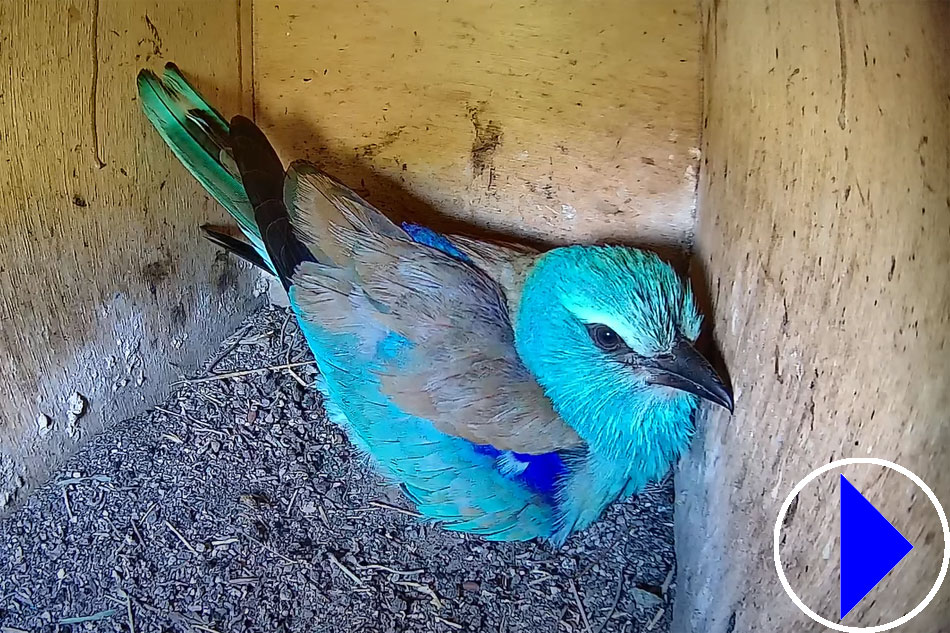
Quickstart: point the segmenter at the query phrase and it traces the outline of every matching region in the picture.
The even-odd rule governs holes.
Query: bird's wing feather
[[[504,450],[535,454],[581,446],[580,437],[556,414],[542,389],[517,355],[506,303],[498,284],[481,269],[408,239],[408,235],[354,193],[306,163],[297,162],[289,170],[286,200],[299,233],[319,262],[300,266],[294,279],[297,305],[313,324],[329,332],[352,334],[364,361],[375,363],[381,392],[401,410],[429,421],[441,432]]]
[[[497,282],[503,290],[507,303],[509,314],[516,315],[524,283],[529,271],[541,253],[533,248],[518,244],[496,241],[491,242],[463,235],[451,235],[448,239],[454,247]]]

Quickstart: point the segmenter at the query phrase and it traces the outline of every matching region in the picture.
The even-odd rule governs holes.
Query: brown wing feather
[[[327,256],[327,261],[300,266],[296,280],[298,305],[319,325],[338,332],[345,322],[358,335],[379,339],[381,333],[396,332],[411,342],[398,364],[381,363],[377,369],[382,392],[403,410],[428,420],[442,432],[500,449],[534,454],[580,446],[584,442],[555,412],[544,392],[516,354],[507,303],[499,285],[486,271],[414,242],[373,207],[313,167],[295,163],[288,178],[297,184],[285,196],[293,210],[294,222],[306,243]],[[503,266],[504,257],[485,248],[475,260],[493,271]],[[365,345],[365,354],[374,354],[375,345]],[[466,242],[466,251],[475,252],[476,247]],[[514,281],[521,273],[508,271]]]

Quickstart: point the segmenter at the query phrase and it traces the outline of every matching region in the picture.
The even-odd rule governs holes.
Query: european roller
[[[732,392],[694,347],[702,323],[690,290],[669,265],[651,252],[619,246],[571,246],[540,252],[524,247],[437,233],[417,224],[396,224],[347,187],[306,161],[294,161],[286,170],[263,132],[241,115],[227,121],[192,88],[173,64],[159,77],[145,70],[138,76],[138,88],[145,114],[183,164],[235,219],[248,242],[208,231],[211,240],[276,275],[288,293],[290,304],[321,372],[320,390],[331,418],[387,478],[400,486],[425,519],[492,540],[544,539],[556,544],[595,521],[608,505],[663,477],[688,444],[699,398],[733,410]]]

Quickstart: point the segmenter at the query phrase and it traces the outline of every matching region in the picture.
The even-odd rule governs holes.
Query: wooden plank
[[[611,239],[681,245],[688,240],[693,226],[695,158],[699,135],[699,29],[696,3],[685,0],[505,3],[485,0],[380,2],[286,0],[279,3],[255,1],[255,90],[259,119],[285,159],[310,157],[392,214],[445,227],[459,222],[551,243]]]
[[[224,214],[180,166],[140,112],[133,80],[143,64],[158,68],[168,58],[177,62],[217,104],[232,111],[241,107],[238,46],[238,3],[141,0],[52,0],[36,3],[0,3],[0,23],[5,25],[0,46],[0,116],[6,122],[0,129],[0,316],[0,373],[5,377],[5,396],[0,402],[0,497],[20,494],[75,448],[78,440],[66,432],[66,398],[75,390],[89,401],[79,440],[90,437],[104,424],[137,412],[156,399],[180,371],[189,370],[245,311],[250,295],[244,275],[200,239],[196,227],[200,221],[220,221]],[[52,417],[54,428],[49,435],[38,435],[35,421],[40,413]]]
[[[838,458],[871,456],[895,461],[919,475],[946,504],[950,493],[946,456],[950,447],[950,360],[948,345],[950,242],[950,40],[950,5],[944,2],[829,2],[765,3],[725,0],[704,3],[706,34],[706,120],[697,241],[697,278],[704,280],[716,309],[714,324],[736,391],[737,415],[710,414],[677,478],[678,607],[674,631],[761,631],[822,630],[797,609],[783,591],[772,563],[772,530],[781,504],[795,484],[814,469]],[[945,545],[933,507],[906,478],[871,468],[851,468],[844,473],[916,547],[843,623],[859,627],[883,623],[908,613],[931,590]],[[783,535],[787,577],[804,602],[831,621],[838,621],[837,481],[832,475],[805,489]],[[900,631],[945,630],[950,598],[945,586],[935,602]]]

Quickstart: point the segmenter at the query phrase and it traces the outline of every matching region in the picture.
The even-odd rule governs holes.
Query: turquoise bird
[[[397,225],[348,188],[305,161],[295,161],[286,170],[262,131],[241,115],[226,122],[191,86],[171,63],[160,78],[147,70],[138,75],[138,88],[145,114],[184,165],[236,220],[248,242],[207,231],[212,241],[277,275],[287,291],[293,311],[319,366],[323,397],[331,418],[388,479],[398,483],[426,520],[492,540],[544,539],[557,544],[595,521],[610,503],[628,497],[664,475],[687,445],[693,430],[692,417],[700,397],[732,410],[732,392],[693,346],[702,324],[690,291],[667,264],[650,252],[617,246],[568,246],[541,253],[527,248],[439,234],[416,224]]]

